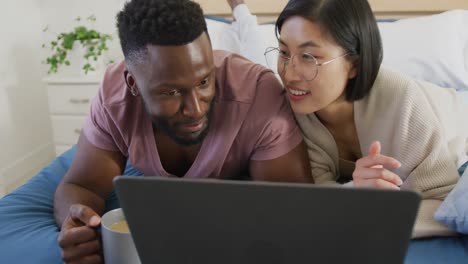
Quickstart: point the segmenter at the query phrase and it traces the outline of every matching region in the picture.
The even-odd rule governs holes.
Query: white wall
[[[0,12],[0,124],[0,192],[5,191],[5,185],[15,184],[36,171],[53,156],[51,141],[51,132],[46,99],[45,87],[42,82],[40,58],[41,28],[40,9],[36,0],[22,0],[20,1],[4,1]]]
[[[51,126],[48,110],[47,95],[43,80],[46,76],[47,65],[41,64],[48,52],[40,46],[56,34],[63,31],[68,31],[78,24],[73,20],[78,16],[85,17],[94,14],[97,18],[94,27],[102,32],[113,34],[116,38],[111,47],[110,57],[120,57],[121,55],[115,28],[115,16],[117,12],[123,5],[123,0],[16,0],[12,1],[3,1],[0,11],[0,164],[0,197],[7,191],[20,185],[36,173],[54,157]],[[46,33],[42,31],[47,25],[49,29]]]

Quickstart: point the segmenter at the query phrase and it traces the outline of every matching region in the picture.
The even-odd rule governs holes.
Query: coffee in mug
[[[121,220],[111,225],[110,228],[111,230],[126,233],[130,233],[129,228],[126,220]]]
[[[106,264],[137,264],[141,263],[137,252],[123,212],[121,208],[106,212],[101,219],[101,226],[104,260]]]

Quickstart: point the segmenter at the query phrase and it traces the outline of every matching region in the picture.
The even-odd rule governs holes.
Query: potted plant
[[[72,62],[70,54],[78,49],[81,51],[81,58],[84,62],[81,67],[85,74],[96,70],[96,64],[102,57],[104,51],[108,50],[108,41],[112,41],[112,36],[109,34],[105,34],[84,25],[79,25],[69,32],[60,32],[48,45],[44,44],[43,48],[50,48],[51,52],[50,56],[46,58],[45,63],[49,65],[48,73],[50,74],[57,73],[61,65],[70,66]],[[90,22],[95,22],[96,18],[93,14],[86,19]],[[74,20],[80,22],[82,18],[78,17]],[[48,30],[48,27],[45,27],[44,32]]]

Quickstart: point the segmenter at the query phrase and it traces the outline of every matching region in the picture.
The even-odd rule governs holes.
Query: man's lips
[[[184,130],[191,132],[197,132],[201,130],[206,122],[206,119],[204,119],[194,122],[182,124],[181,127]]]

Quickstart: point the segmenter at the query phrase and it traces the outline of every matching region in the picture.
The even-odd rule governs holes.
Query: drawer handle
[[[88,99],[79,99],[71,98],[70,101],[70,103],[75,104],[86,104],[90,102],[90,100]]]
[[[74,129],[74,133],[80,135],[81,133],[81,129]]]

